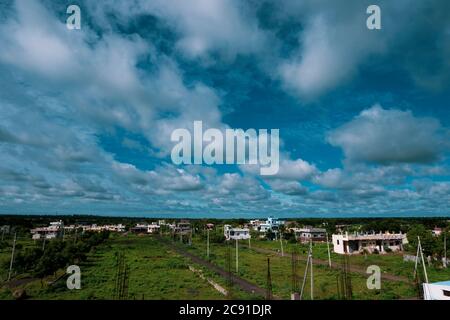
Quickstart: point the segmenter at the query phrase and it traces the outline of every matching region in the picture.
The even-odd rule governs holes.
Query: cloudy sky
[[[74,213],[141,216],[246,217],[272,214],[278,216],[414,216],[450,215],[450,2],[445,0],[414,1],[404,0],[391,1],[253,0],[156,0],[102,1],[0,0],[0,213]],[[202,120],[205,126],[215,128],[280,129],[281,149],[280,171],[276,176],[264,177],[252,166],[208,166],[204,165],[176,166],[172,163],[170,133],[177,128],[192,128],[194,120]],[[375,3],[381,7],[382,30],[368,30],[366,8]],[[71,4],[80,5],[82,17],[81,30],[68,30],[66,8]]]

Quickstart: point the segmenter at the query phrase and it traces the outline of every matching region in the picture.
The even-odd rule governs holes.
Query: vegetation
[[[64,241],[60,240],[47,241],[43,250],[43,241],[32,241],[28,232],[22,231],[28,223],[22,222],[22,227],[14,226],[17,233],[23,232],[17,241],[14,267],[13,281],[6,283],[12,248],[12,237],[9,233],[0,244],[0,286],[0,299],[11,299],[14,290],[25,290],[29,299],[113,299],[118,267],[118,253],[123,251],[129,271],[128,299],[227,299],[203,278],[189,269],[190,265],[202,271],[203,275],[231,291],[233,298],[246,299],[264,298],[240,290],[238,286],[229,287],[226,278],[211,271],[178,254],[156,236],[123,234],[88,233],[75,239],[73,235],[67,235]],[[295,252],[298,258],[297,273],[301,285],[306,265],[305,261],[309,245],[296,242],[292,234],[285,231],[283,238],[284,257],[280,257],[281,247],[280,240],[259,239],[259,234],[252,232],[251,249],[247,241],[239,241],[239,269],[238,276],[265,289],[267,285],[267,258],[270,258],[273,294],[278,298],[289,299],[292,289],[291,253]],[[349,256],[350,267],[365,271],[370,264],[380,266],[382,273],[403,277],[406,281],[382,280],[382,290],[368,290],[366,284],[367,274],[354,271],[350,273],[353,290],[353,299],[388,299],[415,298],[418,293],[413,281],[414,263],[403,261],[403,253],[392,252],[387,254],[366,254]],[[434,220],[421,224],[421,220],[395,219],[384,221],[376,219],[366,221],[354,220],[347,230],[385,231],[406,232],[409,240],[408,251],[414,255],[417,247],[417,235],[421,240],[424,253],[434,258],[427,266],[428,276],[431,282],[450,279],[450,268],[443,269],[439,259],[443,254],[443,235],[436,237],[429,231],[435,226],[444,227],[449,240],[447,223],[442,220]],[[184,242],[168,233],[164,237],[181,249],[206,260],[206,223],[213,222],[216,227],[209,232],[210,248],[209,262],[228,270],[229,265],[235,274],[235,245],[225,241],[220,220],[190,220],[195,232],[192,241],[187,241],[187,236],[183,238]],[[340,271],[320,263],[328,260],[328,252],[326,243],[313,244],[314,272],[314,299],[338,299],[337,280]],[[65,268],[72,264],[78,264],[82,271],[82,290],[68,290],[65,284]],[[319,219],[295,221],[299,225],[313,225],[331,230],[338,224],[345,225],[347,221],[335,221]],[[127,220],[108,223],[123,223],[130,226],[136,221],[149,223],[152,219]],[[331,260],[338,265],[343,257],[331,251]],[[308,275],[305,288],[305,298],[309,300],[310,284]],[[225,222],[236,226],[245,221],[232,220]],[[38,219],[32,222],[29,227],[45,224]]]

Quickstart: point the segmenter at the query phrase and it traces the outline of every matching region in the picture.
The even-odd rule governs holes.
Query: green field
[[[225,297],[208,283],[189,270],[188,265],[195,265],[150,237],[125,236],[114,236],[104,244],[98,246],[94,252],[89,253],[88,260],[80,265],[82,286],[82,290],[67,290],[65,278],[50,286],[45,283],[54,277],[48,277],[42,284],[40,279],[34,280],[20,287],[26,290],[27,296],[31,299],[113,299],[116,277],[116,252],[124,251],[130,271],[129,280],[128,299],[224,299]],[[11,289],[4,287],[0,290],[0,299],[12,299]],[[10,252],[2,251],[0,255],[0,259],[9,261]],[[6,278],[7,270],[2,269],[2,279]],[[27,275],[17,275],[15,279],[27,278]],[[249,298],[241,295],[240,298]],[[33,245],[31,241],[27,245]]]
[[[4,284],[0,289],[0,299],[13,299],[12,292],[19,289],[25,289],[28,299],[114,299],[117,269],[117,254],[123,251],[129,270],[127,299],[228,299],[207,281],[189,269],[189,265],[203,271],[204,276],[231,291],[231,297],[237,299],[261,299],[265,298],[240,290],[237,286],[229,287],[225,278],[179,254],[157,237],[113,234],[107,241],[99,245],[89,252],[87,260],[80,264],[82,286],[82,290],[67,290],[64,277],[52,284],[48,284],[65,272],[61,269],[54,275],[41,279],[33,278],[32,274],[14,274],[12,284],[5,285],[8,271],[5,267],[0,270],[0,280]],[[300,259],[306,258],[307,246],[284,242],[285,257],[279,256],[280,241],[252,240],[252,249],[247,248],[248,241],[241,241],[239,248],[239,269],[238,276],[262,288],[267,287],[267,258],[270,258],[272,286],[274,298],[289,299],[292,289],[292,279],[291,252],[295,249]],[[351,272],[353,299],[405,299],[417,297],[417,291],[412,281],[413,263],[403,262],[401,253],[384,255],[350,256],[350,265],[365,268],[370,265],[379,265],[382,272],[411,278],[410,282],[382,280],[381,290],[369,290],[366,285],[367,275]],[[338,299],[337,278],[340,272],[325,265],[314,264],[314,299]],[[210,261],[226,270],[231,264],[231,270],[235,274],[235,247],[234,242],[230,244],[224,243],[210,243]],[[177,248],[206,259],[206,244],[201,235],[195,235],[190,245],[166,237],[166,241],[173,243]],[[428,267],[428,273],[431,282],[450,279],[450,270]],[[328,260],[326,244],[314,244],[313,255],[315,259]],[[11,249],[7,248],[0,251],[0,265],[4,266],[10,261]],[[297,273],[300,286],[302,283],[306,261],[298,260]],[[22,248],[36,246],[32,240],[23,239],[18,241]],[[305,286],[304,299],[310,299],[310,279],[308,274]],[[338,263],[342,257],[332,253],[332,260]],[[270,249],[273,253],[259,252],[254,248]],[[231,260],[227,260],[229,250]]]

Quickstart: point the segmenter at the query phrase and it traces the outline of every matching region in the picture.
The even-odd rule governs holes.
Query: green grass
[[[273,294],[285,299],[290,299],[292,283],[292,275],[291,259],[273,254],[260,253],[242,246],[239,247],[239,275],[244,278],[260,286],[265,288],[267,284],[267,259],[269,256],[271,263],[271,271]],[[366,285],[367,277],[356,273],[352,273],[351,278],[353,290],[353,297],[356,299],[387,299],[410,298],[417,296],[413,286],[407,283],[399,282],[383,281],[381,290],[369,290]],[[337,284],[337,277],[339,272],[326,266],[314,265],[314,299],[338,299]],[[226,267],[227,244],[211,244],[211,261],[222,267]],[[191,246],[182,245],[188,250],[200,256],[205,257],[206,251],[206,244],[199,237],[195,237]],[[299,276],[301,285],[303,278],[306,262],[299,261],[297,269],[297,273]],[[269,248],[270,245],[275,245],[278,243],[263,241],[253,241],[252,247],[259,246]],[[323,256],[323,248],[317,245],[313,252],[321,259],[327,257],[326,244],[325,246],[325,256]],[[231,260],[232,270],[235,271],[235,248],[234,241],[231,245]],[[310,288],[309,275],[305,287],[305,298],[309,300]],[[286,256],[290,256],[291,247],[285,245]],[[302,256],[306,257],[302,249],[300,251]],[[242,240],[242,244],[247,244],[248,242]],[[339,258],[335,254],[334,259]]]
[[[223,299],[227,298],[214,289],[211,285],[188,269],[189,264],[203,270],[204,275],[226,288],[226,279],[191,262],[151,236],[134,236],[112,235],[110,239],[88,254],[88,259],[81,266],[82,290],[68,290],[63,279],[53,286],[42,285],[40,278],[20,286],[25,289],[30,299],[113,299],[116,273],[116,252],[124,252],[130,269],[128,299]],[[273,295],[289,300],[291,292],[291,259],[274,254],[280,249],[280,241],[252,240],[252,248],[258,247],[273,250],[271,254],[261,253],[243,246],[248,241],[242,241],[239,251],[239,276],[263,288],[267,286],[267,258],[270,257]],[[417,296],[414,286],[408,283],[383,280],[381,290],[368,290],[366,284],[367,276],[351,272],[351,277],[354,299],[388,299],[411,298]],[[351,265],[365,268],[370,265],[379,265],[382,271],[397,275],[412,277],[414,263],[404,262],[400,253],[386,255],[357,255],[349,257]],[[339,271],[315,264],[314,269],[314,299],[338,299],[337,282]],[[227,269],[226,257],[228,251],[227,244],[211,244],[211,262]],[[206,259],[206,243],[196,234],[191,246],[175,242],[181,248]],[[450,269],[445,270],[435,267],[426,267],[431,282],[450,279]],[[290,253],[294,248],[301,257],[305,258],[309,246],[284,242],[284,249],[286,256],[290,257]],[[328,260],[326,244],[315,244],[313,250],[315,259]],[[253,295],[232,287],[232,297],[236,299],[254,299],[263,297]],[[0,262],[3,267],[10,259],[11,247],[0,251]],[[306,262],[299,261],[297,269],[300,285],[302,282]],[[11,289],[3,287],[0,290],[0,299],[12,299]],[[231,243],[231,269],[235,272],[235,245]],[[30,240],[23,239],[19,241],[23,248],[39,245]],[[0,268],[0,282],[7,278],[7,269]],[[309,300],[310,288],[309,276],[305,288],[305,298]],[[332,261],[339,262],[342,257],[332,252]],[[15,279],[28,278],[27,274],[15,275]],[[61,269],[59,275],[65,272]]]
[[[386,254],[351,255],[349,258],[351,265],[365,269],[371,265],[375,265],[379,266],[382,272],[405,277],[413,280],[414,262],[403,262],[403,253],[390,253]],[[450,279],[450,268],[443,269],[440,264],[428,266],[427,263],[427,271],[430,282],[444,281]],[[280,241],[252,240],[252,246],[268,249],[276,251],[280,251]],[[288,243],[285,241],[283,245],[284,251],[290,253],[294,249],[304,257],[307,255],[309,244],[298,244]],[[327,261],[328,259],[328,252],[326,243],[317,243],[313,245],[313,254],[315,258]],[[342,256],[333,252],[333,246],[330,244],[331,257],[332,261],[338,262],[342,260]],[[415,255],[415,252],[409,254]]]
[[[116,270],[116,261],[115,252],[124,251],[130,270],[128,299],[188,299],[192,300],[199,299],[224,299],[225,297],[204,280],[200,278],[188,269],[189,261],[168,249],[157,241],[150,237],[138,237],[132,236],[126,237],[116,236],[97,248],[95,252],[90,253],[87,261],[80,266],[82,286],[82,290],[67,290],[64,280],[59,281],[57,285],[50,287],[41,285],[41,281],[37,280],[27,284],[23,287],[31,299],[113,299]],[[3,287],[0,291],[0,299],[11,299],[11,291]]]

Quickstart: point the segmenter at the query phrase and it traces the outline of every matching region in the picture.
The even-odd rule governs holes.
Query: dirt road
[[[178,247],[169,241],[160,238],[159,240],[166,245],[178,253],[192,260],[193,262],[203,266],[225,278],[227,278],[230,276],[228,272],[224,269],[206,260],[184,250]],[[264,297],[266,296],[266,289],[258,286],[234,274],[231,274],[231,278],[232,282],[240,288],[248,293],[258,295]],[[274,296],[274,299],[279,299],[279,298]]]

